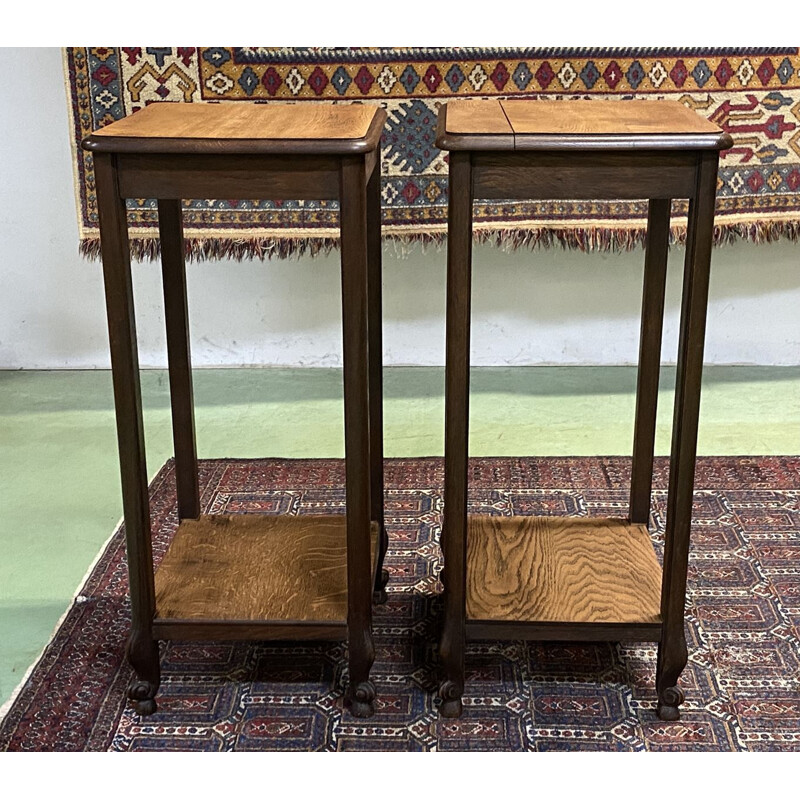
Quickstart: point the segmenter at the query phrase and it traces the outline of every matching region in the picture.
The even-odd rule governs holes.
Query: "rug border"
[[[71,169],[73,180],[73,195],[79,238],[79,248],[89,229],[84,226],[82,215],[80,173],[78,163],[78,142],[74,131],[72,87],[70,81],[69,63],[70,53],[69,47],[63,46],[61,50],[62,75],[64,83],[64,91],[66,103],[67,123],[70,141]],[[0,708],[0,720],[2,720],[2,708]]]
[[[9,713],[16,700],[24,688],[33,672],[41,662],[48,648],[55,638],[88,581],[95,567],[106,553],[112,541],[124,523],[124,518],[120,517],[112,532],[102,545],[85,572],[72,596],[67,607],[55,624],[48,639],[8,698],[0,707],[0,726]]]
[[[98,564],[108,553],[110,545],[124,526],[124,520],[119,520],[110,535],[103,544],[87,569],[66,609],[55,625],[50,637],[35,660],[31,664],[9,698],[0,708],[0,727],[4,723],[36,669],[40,666],[43,658],[70,614],[74,609],[77,601]],[[751,455],[706,455],[698,457],[698,462],[705,461],[709,462],[733,460],[740,463],[760,460],[779,461],[796,469],[800,469],[800,454]],[[570,461],[574,459],[585,460],[629,460],[629,457],[616,455],[593,456],[486,456],[476,457],[481,461],[513,461],[517,460]],[[330,458],[228,457],[202,459],[210,463],[228,463],[262,461],[290,463],[322,461],[327,462],[340,462],[344,459]],[[162,477],[174,464],[174,458],[169,456],[147,484],[149,493]],[[386,460],[399,462],[408,461],[422,462],[443,461],[443,456],[431,456],[413,457],[397,457]],[[658,461],[669,461],[669,456],[659,456]],[[800,490],[800,483],[797,483],[790,491]],[[124,551],[124,540],[121,545]],[[796,474],[800,479],[800,471]]]

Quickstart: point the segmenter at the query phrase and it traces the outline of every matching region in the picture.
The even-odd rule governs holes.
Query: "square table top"
[[[560,149],[617,147],[669,149],[722,149],[731,146],[730,136],[717,125],[679,102],[667,100],[590,100],[580,99],[558,100],[474,100],[450,101],[441,109],[437,145],[446,149],[550,149]]]
[[[386,114],[379,106],[356,103],[340,104],[318,103],[185,103],[161,102],[152,104],[139,111],[95,131],[82,142],[85,149],[106,152],[200,152],[229,153],[256,152],[356,153],[372,150],[377,147]]]

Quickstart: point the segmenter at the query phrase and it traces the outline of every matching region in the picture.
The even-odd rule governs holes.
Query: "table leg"
[[[340,179],[340,210],[342,282],[346,484],[348,611],[349,677],[347,699],[354,717],[368,717],[374,713],[375,687],[368,677],[375,657],[371,626],[372,582],[370,544],[370,418],[368,336],[368,253],[366,171],[364,157],[343,158]]]
[[[94,162],[113,381],[131,603],[131,631],[127,646],[127,656],[137,676],[129,689],[129,697],[135,701],[136,710],[144,716],[156,710],[155,698],[160,682],[158,643],[151,638],[155,600],[151,535],[140,383],[125,201],[121,198],[113,155],[95,153]]]
[[[664,569],[662,583],[662,638],[659,646],[656,685],[658,696],[657,714],[663,720],[677,720],[684,695],[676,683],[688,660],[684,626],[684,615],[701,382],[711,252],[713,241],[713,226],[718,157],[716,151],[699,155],[695,195],[690,201],[681,314],[665,539]]]
[[[468,462],[468,432],[470,357],[470,320],[472,229],[472,167],[469,153],[451,152],[449,157],[446,338],[445,459],[444,516],[442,536],[444,601],[444,622],[440,648],[444,677],[439,692],[442,702],[439,713],[446,717],[456,717],[461,715],[464,677]]]
[[[158,200],[158,209],[163,283],[172,420],[179,519],[196,519],[200,514],[193,392],[191,365],[182,215],[181,200],[162,200]]]
[[[670,199],[652,199],[649,203],[638,370],[634,443],[631,476],[630,507],[629,513],[631,522],[645,524],[649,522],[652,482],[654,447],[666,279],[671,203]]]
[[[379,550],[373,597],[375,603],[385,603],[387,598],[385,587],[390,576],[383,566],[388,546],[388,536],[385,528],[384,509],[383,422],[382,358],[382,268],[381,215],[381,181],[380,150],[367,184],[368,310],[369,407],[370,445],[370,480],[371,520],[379,525]]]

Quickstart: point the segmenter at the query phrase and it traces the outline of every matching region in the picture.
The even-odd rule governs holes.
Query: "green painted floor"
[[[91,562],[122,516],[110,374],[105,371],[35,372],[0,372],[0,678],[0,705],[8,698],[51,635]],[[472,455],[627,455],[631,451],[635,369],[623,367],[473,369],[470,438]],[[227,369],[195,371],[196,421],[199,457],[339,457],[343,455],[341,372],[327,369]],[[800,367],[709,367],[705,371],[699,442],[700,454],[743,455],[797,454],[800,450]],[[385,447],[387,457],[437,455],[443,452],[443,369],[434,368],[392,368],[385,371]],[[152,477],[171,454],[168,387],[164,371],[146,371],[142,377],[149,473]],[[664,369],[656,453],[668,453],[674,370]]]

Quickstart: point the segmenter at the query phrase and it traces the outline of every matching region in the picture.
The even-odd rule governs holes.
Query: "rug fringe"
[[[619,228],[597,226],[593,227],[505,229],[497,230],[475,227],[474,240],[479,243],[488,243],[507,251],[556,247],[584,252],[616,252],[631,251],[645,244],[646,232],[645,227]],[[186,238],[186,259],[196,262],[221,259],[241,261],[245,259],[278,260],[310,255],[327,254],[339,249],[339,237],[259,237],[238,239]],[[800,220],[723,223],[715,226],[714,243],[719,246],[745,241],[761,244],[787,239],[794,242],[800,240]],[[384,238],[385,242],[393,244],[397,256],[406,257],[416,248],[439,247],[446,241],[446,232],[433,231],[409,233],[386,232]],[[130,242],[132,258],[138,261],[154,261],[160,256],[160,244],[158,238],[132,237]],[[80,255],[95,261],[100,258],[100,242],[98,236],[82,239],[79,246]],[[671,227],[670,244],[684,244],[686,239],[686,223]]]

